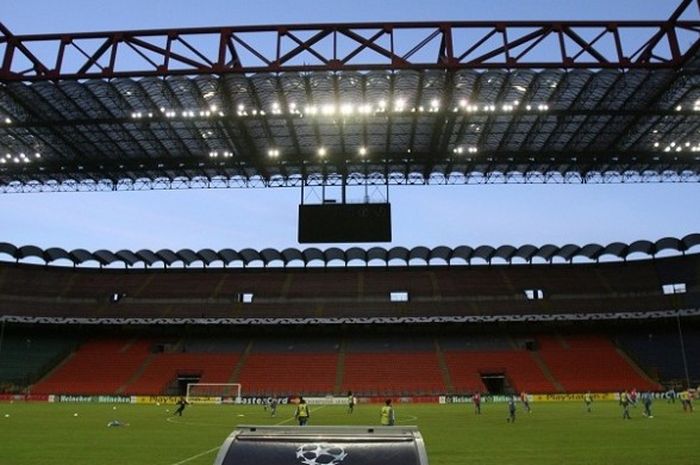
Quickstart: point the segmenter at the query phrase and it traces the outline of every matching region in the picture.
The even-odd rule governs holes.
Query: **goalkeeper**
[[[187,405],[190,404],[182,397],[181,397],[176,404],[178,406],[176,410],[173,415],[182,416],[182,413]]]

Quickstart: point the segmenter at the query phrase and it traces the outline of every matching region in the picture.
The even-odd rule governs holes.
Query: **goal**
[[[237,383],[187,383],[186,399],[188,403],[222,403],[227,400],[237,403],[241,403],[241,384]]]

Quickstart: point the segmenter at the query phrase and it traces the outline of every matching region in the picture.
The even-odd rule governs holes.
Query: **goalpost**
[[[187,383],[186,397],[187,403],[209,403],[221,403],[226,399],[232,399],[236,403],[241,403],[241,391],[242,385],[239,383]]]

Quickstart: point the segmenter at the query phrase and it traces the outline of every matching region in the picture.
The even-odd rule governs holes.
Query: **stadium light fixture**
[[[351,104],[346,103],[341,105],[340,110],[341,114],[346,115],[350,115],[354,113],[354,106]]]
[[[317,152],[319,156],[323,157],[326,156],[327,152],[327,151],[324,147],[320,147]]]
[[[364,156],[367,154],[367,148],[363,146],[361,146],[358,151],[359,153],[359,155]]]

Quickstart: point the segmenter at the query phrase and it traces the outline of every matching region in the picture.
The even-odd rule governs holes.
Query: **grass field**
[[[505,404],[484,405],[482,416],[474,416],[470,405],[396,405],[397,423],[418,425],[425,439],[431,465],[509,465],[588,464],[602,465],[645,464],[694,465],[700,464],[700,412],[684,415],[679,404],[654,403],[654,419],[642,417],[641,406],[632,410],[632,421],[622,421],[620,408],[613,402],[598,402],[589,415],[579,403],[542,403],[533,405],[533,414],[527,414],[519,407],[517,423],[507,424]],[[293,406],[279,406],[277,418],[272,418],[259,406],[189,406],[182,417],[171,417],[172,406],[137,405],[77,404],[48,404],[2,403],[0,407],[0,465],[70,464],[75,465],[196,465],[212,464],[220,445],[236,424],[293,424]],[[379,405],[359,405],[351,416],[340,406],[312,406],[311,425],[365,425],[378,423]],[[126,428],[108,428],[107,423],[114,419],[130,423]]]

